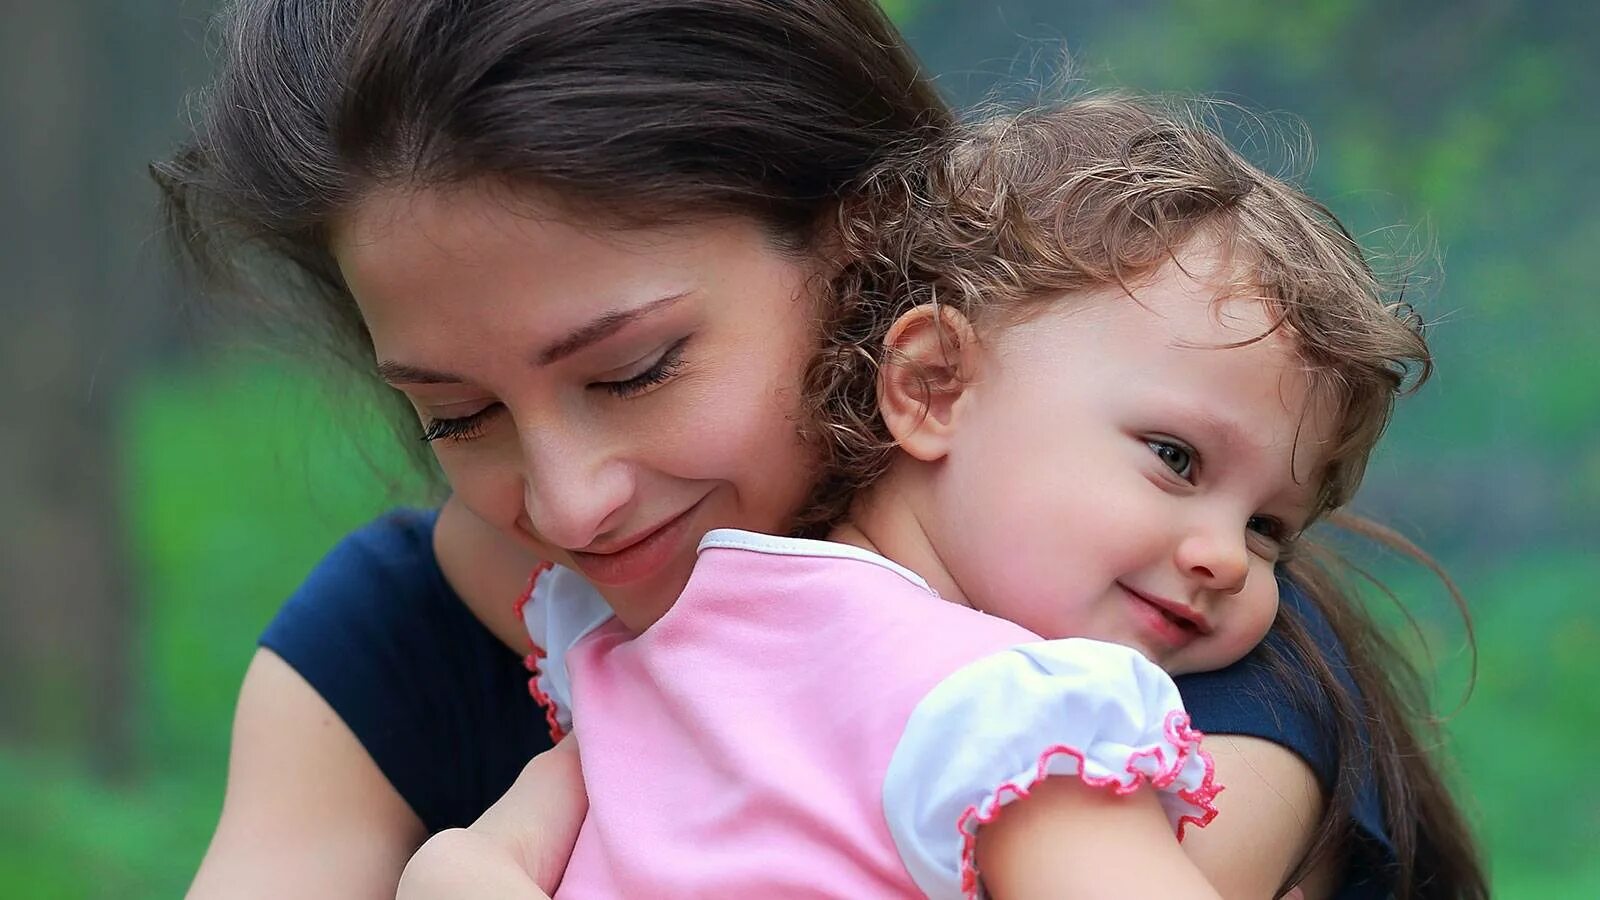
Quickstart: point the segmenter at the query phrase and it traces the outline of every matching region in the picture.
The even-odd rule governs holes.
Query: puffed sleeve
[[[1067,775],[1123,795],[1142,788],[1156,790],[1180,840],[1185,824],[1204,826],[1215,816],[1213,765],[1190,724],[1171,677],[1135,650],[1111,643],[1076,638],[1023,644],[968,664],[940,682],[915,706],[885,774],[884,807],[890,831],[910,875],[930,898],[977,897],[979,890],[974,858],[976,832],[1046,777]]]
[[[614,615],[610,607],[588,582],[576,573],[559,566],[546,565],[534,573],[526,593],[520,602],[520,613],[533,646],[524,664],[530,673],[529,692],[544,709],[552,740],[559,741],[572,727],[571,687],[566,665],[567,652],[581,639]]]

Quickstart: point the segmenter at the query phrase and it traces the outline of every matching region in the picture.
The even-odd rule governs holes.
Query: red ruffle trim
[[[546,656],[545,650],[533,642],[530,634],[531,652],[524,657],[523,664],[531,676],[528,683],[529,693],[544,710],[546,724],[553,742],[558,742],[567,734],[559,723],[557,705],[538,683],[541,676],[540,663]],[[543,562],[531,574],[526,589],[515,603],[514,610],[519,621],[523,621],[523,613],[526,606],[531,600],[540,575],[552,568],[550,562]]]
[[[1073,747],[1058,744],[1045,749],[1038,758],[1032,780],[1025,787],[1010,781],[1002,784],[984,801],[968,807],[958,819],[957,826],[963,835],[962,854],[960,866],[963,895],[970,900],[977,900],[979,880],[975,862],[976,837],[979,828],[996,820],[1008,797],[1012,802],[1029,796],[1031,787],[1054,774],[1075,774],[1090,787],[1109,788],[1117,795],[1130,794],[1146,784],[1159,790],[1167,788],[1179,777],[1189,758],[1194,755],[1202,761],[1204,773],[1199,787],[1175,791],[1176,796],[1201,812],[1181,815],[1176,826],[1177,839],[1182,842],[1186,825],[1205,827],[1217,816],[1214,800],[1223,787],[1215,782],[1214,761],[1200,743],[1204,735],[1191,727],[1189,717],[1182,710],[1171,710],[1164,721],[1165,737],[1178,751],[1169,763],[1163,747],[1158,745],[1131,754],[1123,769],[1131,778],[1126,782],[1116,775],[1096,776],[1085,774],[1085,752]],[[1050,773],[1047,768],[1053,757],[1067,755],[1077,761],[1076,773]],[[1148,773],[1138,765],[1146,759],[1154,759],[1155,774]],[[986,815],[980,809],[990,803],[992,807]]]

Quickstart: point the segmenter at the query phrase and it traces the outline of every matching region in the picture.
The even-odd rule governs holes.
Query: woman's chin
[[[622,623],[633,633],[642,633],[668,612],[684,589],[695,562],[695,548],[698,543],[698,534],[687,554],[672,560],[650,576],[626,584],[614,585],[595,584],[596,588]]]

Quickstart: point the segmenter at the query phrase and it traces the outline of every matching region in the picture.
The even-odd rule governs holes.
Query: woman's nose
[[[525,509],[536,534],[546,542],[568,550],[583,550],[620,524],[633,493],[633,477],[629,466],[601,441],[581,433],[566,433],[546,427],[523,437]]]
[[[1243,589],[1249,572],[1249,553],[1243,528],[1213,525],[1194,529],[1180,540],[1177,555],[1177,564],[1182,572],[1208,590],[1234,594]]]

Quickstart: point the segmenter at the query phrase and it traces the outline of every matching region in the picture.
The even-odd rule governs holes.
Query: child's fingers
[[[575,741],[569,737],[555,748],[531,759],[512,787],[471,826],[471,830],[498,842],[517,858],[529,875],[547,892],[553,892],[562,874],[588,807]]]

